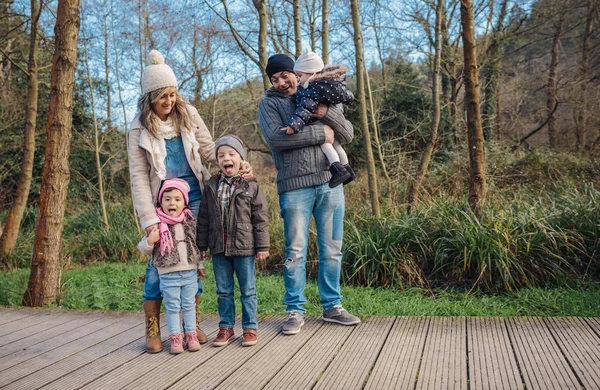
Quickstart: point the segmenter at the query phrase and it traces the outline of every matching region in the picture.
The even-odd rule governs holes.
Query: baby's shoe
[[[342,183],[345,185],[355,180],[356,176],[355,172],[349,164],[345,164],[344,167],[350,174],[350,177]]]
[[[346,169],[340,162],[335,162],[331,164],[329,169],[332,175],[332,176],[329,182],[329,187],[332,188],[336,187],[341,184],[345,182],[350,177],[350,173]]]
[[[256,344],[257,342],[257,333],[256,329],[252,329],[248,328],[250,329],[244,329],[243,332],[242,346],[251,346]]]
[[[199,351],[201,347],[196,331],[192,331],[190,332],[186,332],[185,335],[188,351],[192,352]]]
[[[217,336],[213,342],[213,346],[219,347],[227,345],[229,342],[233,340],[234,333],[233,328],[220,327]]]
[[[183,337],[181,333],[177,333],[169,336],[170,344],[170,353],[173,354],[179,354],[183,352],[184,351],[183,346]]]

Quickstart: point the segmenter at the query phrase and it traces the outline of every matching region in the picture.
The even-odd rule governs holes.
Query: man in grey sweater
[[[319,251],[318,285],[323,311],[323,320],[344,325],[357,325],[361,319],[345,311],[341,304],[340,282],[342,255],[343,223],[345,204],[343,186],[332,188],[328,185],[331,175],[329,168],[330,164],[320,147],[323,142],[333,143],[334,137],[343,145],[353,139],[353,126],[344,118],[342,105],[331,106],[319,105],[315,115],[318,120],[305,126],[302,132],[290,135],[280,130],[294,113],[296,106],[294,96],[297,90],[297,78],[293,70],[294,64],[292,59],[282,54],[275,54],[268,59],[266,71],[273,85],[259,104],[259,122],[262,133],[271,150],[277,171],[277,185],[286,241],[286,259],[284,265],[284,282],[286,291],[283,302],[287,306],[288,317],[281,328],[284,334],[297,334],[304,323],[306,297],[304,293],[306,282],[306,261],[310,216],[315,218]]]

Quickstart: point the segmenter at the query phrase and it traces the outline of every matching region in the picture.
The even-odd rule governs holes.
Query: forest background
[[[238,134],[248,145],[249,159],[269,198],[273,256],[259,267],[265,275],[281,273],[284,242],[271,156],[258,127],[257,104],[270,84],[263,71],[267,56],[279,52],[295,57],[310,48],[330,63],[345,63],[350,69],[348,83],[358,99],[345,109],[355,128],[355,141],[346,147],[359,178],[345,188],[347,205],[344,249],[343,282],[349,286],[384,287],[397,291],[415,288],[430,295],[449,287],[494,294],[535,287],[573,287],[596,290],[600,274],[600,132],[599,99],[600,95],[599,0],[538,0],[523,2],[504,0],[416,0],[381,2],[377,0],[203,1],[160,2],[152,0],[1,1],[0,10],[0,223],[3,232],[0,241],[0,304],[20,304],[31,268],[30,287],[39,261],[36,241],[42,239],[39,227],[50,222],[61,224],[55,270],[40,277],[53,286],[37,303],[61,303],[69,271],[105,263],[138,264],[145,262],[135,248],[141,234],[132,206],[126,144],[128,125],[135,115],[141,75],[149,49],[158,48],[177,74],[180,91],[199,111],[215,139],[224,134]],[[76,10],[80,25],[76,42],[69,47],[77,50],[67,168],[59,181],[68,186],[64,214],[57,222],[40,213],[40,194],[52,187],[42,182],[52,125],[52,61],[58,50],[59,29],[54,29],[62,6]],[[309,252],[310,274],[316,270],[317,249],[313,239]],[[140,285],[140,272],[131,274],[123,283]]]

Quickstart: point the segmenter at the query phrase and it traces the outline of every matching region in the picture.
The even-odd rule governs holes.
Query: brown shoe
[[[144,301],[143,306],[145,314],[146,332],[146,351],[149,353],[157,353],[163,350],[163,347],[161,339],[159,317],[160,319],[160,312],[161,300],[152,300],[150,301]]]
[[[243,337],[242,346],[246,347],[247,346],[252,346],[256,344],[257,344],[257,333],[256,329],[244,329],[243,332]]]
[[[231,328],[219,327],[219,331],[216,338],[213,342],[213,345],[217,347],[225,346],[233,340],[234,333],[233,328]]]
[[[207,337],[205,333],[200,327],[200,312],[199,308],[201,300],[202,295],[197,295],[195,296],[196,308],[196,330],[198,341],[200,344],[204,344],[208,341]]]

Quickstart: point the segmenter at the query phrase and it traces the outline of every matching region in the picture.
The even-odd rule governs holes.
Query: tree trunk
[[[295,57],[296,59],[301,56],[302,52],[301,28],[300,21],[301,21],[300,14],[300,0],[293,0],[293,8],[294,28],[295,50]]]
[[[94,86],[91,75],[88,56],[87,43],[87,38],[85,35],[85,29],[82,27],[82,35],[84,46],[84,52],[83,52],[87,77],[87,81],[90,92],[90,101],[93,121],[94,137],[94,151],[96,166],[98,185],[99,197],[102,215],[102,220],[104,225],[104,229],[108,231],[110,228],[108,221],[104,191],[102,166],[100,156],[100,151],[101,147],[99,139],[99,133],[97,117],[95,109],[95,99]],[[85,22],[81,23],[85,26]]]
[[[371,117],[375,142],[376,147],[378,152],[378,158],[383,172],[386,179],[388,191],[388,196],[390,195],[392,190],[392,186],[391,179],[388,173],[381,145],[382,143],[379,134],[377,115],[375,109],[374,98],[371,87],[369,74],[364,63],[363,64],[366,84],[369,101]]]
[[[265,90],[269,89],[271,85],[269,78],[266,73],[267,55],[267,19],[266,0],[252,0],[258,12],[259,16],[259,34],[258,41],[259,67],[262,74],[263,82],[263,86]]]
[[[376,172],[368,124],[367,106],[365,93],[363,60],[363,39],[361,30],[358,0],[351,0],[351,7],[354,32],[354,39],[356,55],[356,71],[357,83],[360,106],[360,122],[364,137],[364,145],[367,158],[368,177],[369,189],[372,211],[376,217],[380,217],[380,211]]]
[[[502,31],[504,28],[504,20],[506,16],[508,0],[503,0],[500,6],[501,7],[496,26],[492,32],[490,44],[488,51],[488,58],[487,63],[482,70],[482,77],[484,81],[484,94],[485,100],[483,104],[483,110],[482,114],[484,133],[484,139],[486,142],[492,139],[494,133],[499,126],[498,119],[498,98],[502,56],[503,54],[503,40]]]
[[[483,133],[480,109],[479,88],[479,82],[476,53],[475,49],[476,43],[474,32],[474,26],[473,5],[472,0],[461,0],[461,17],[464,58],[465,102],[467,117],[467,125],[469,156],[470,160],[469,179],[469,197],[468,202],[471,209],[479,219],[481,215],[481,209],[485,199],[486,191],[486,178],[484,168],[484,146]]]
[[[105,75],[106,99],[106,118],[107,128],[109,131],[112,127],[112,120],[111,107],[112,103],[111,94],[110,70],[109,49],[109,38],[108,21],[107,23],[108,15],[107,11],[103,19],[104,50],[104,61]],[[103,6],[103,10],[105,10],[107,6],[107,0],[104,0]]]
[[[586,24],[583,38],[582,57],[580,72],[580,82],[579,95],[576,118],[576,141],[577,151],[580,152],[586,148],[586,138],[588,118],[589,114],[588,109],[588,97],[589,67],[591,48],[591,37],[593,29],[593,23],[596,10],[594,4],[594,0],[588,0],[587,5],[588,11],[586,19]]]
[[[560,39],[563,32],[565,20],[565,13],[562,13],[556,29],[551,52],[551,61],[549,70],[549,74],[547,86],[547,112],[552,113],[557,101],[557,96],[558,76],[557,78],[559,59]],[[556,123],[554,115],[549,115],[548,126],[549,146],[552,150],[556,149],[558,143],[556,129]]]
[[[440,97],[441,93],[441,31],[443,7],[444,0],[438,0],[436,7],[436,18],[434,44],[435,46],[432,77],[432,111],[431,134],[430,139],[425,147],[417,172],[408,192],[407,200],[409,213],[412,206],[418,204],[420,187],[427,172],[430,161],[437,144],[438,138],[438,130],[440,121],[441,111]]]
[[[28,87],[24,128],[23,157],[14,202],[6,221],[4,230],[0,238],[0,255],[3,257],[14,250],[16,243],[21,222],[26,207],[32,179],[32,173],[34,161],[36,122],[37,117],[38,83],[38,49],[39,45],[38,32],[39,19],[41,14],[41,7],[37,0],[31,0],[31,25],[28,66]]]
[[[69,168],[69,157],[71,137],[73,93],[75,85],[75,73],[77,57],[77,42],[80,23],[80,0],[59,0],[54,31],[55,35],[55,50],[52,63],[50,95],[45,157],[40,195],[39,217],[37,221],[29,283],[24,295],[22,304],[26,306],[41,306],[55,302],[58,287],[64,211],[70,175]]]
[[[119,64],[119,54],[117,50],[117,43],[114,22],[114,13],[113,0],[110,0],[111,32],[113,44],[113,48],[115,52],[115,75],[119,99],[123,114],[125,132],[124,136],[125,136],[126,153],[125,157],[126,161],[126,166],[129,166],[129,142],[127,142],[129,137],[129,124],[127,116],[127,112],[120,81]],[[129,180],[129,198],[130,200],[134,218],[138,232],[142,234],[142,229],[139,220],[132,195],[131,180]]]
[[[329,61],[329,19],[328,0],[322,0],[322,58],[325,65],[327,65]]]

